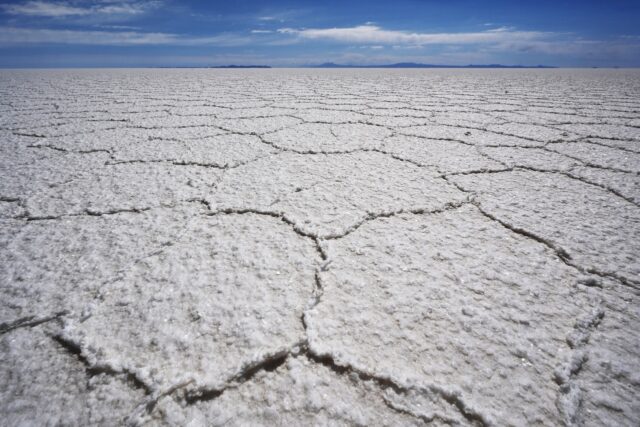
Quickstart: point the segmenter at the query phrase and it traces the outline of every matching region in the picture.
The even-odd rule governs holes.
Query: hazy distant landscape
[[[313,68],[556,68],[552,66],[540,65],[533,66],[519,65],[489,64],[479,64],[457,65],[431,64],[407,62],[388,64],[376,64],[372,65],[358,64],[338,64],[330,62],[317,65]]]
[[[321,64],[302,67],[292,67],[295,68],[398,68],[402,69],[407,68],[471,68],[469,69],[479,68],[483,69],[488,68],[557,68],[552,66],[540,65],[533,66],[517,65],[489,64],[474,64],[454,66],[454,65],[431,64],[417,63],[406,63],[380,64],[371,65],[361,64],[338,64],[330,62]],[[265,65],[239,65],[231,64],[229,65],[222,65],[212,66],[209,68],[227,68],[231,69],[242,68],[272,68],[271,66]],[[200,67],[204,68],[208,67]]]

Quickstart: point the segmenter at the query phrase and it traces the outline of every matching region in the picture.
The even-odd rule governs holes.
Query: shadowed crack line
[[[536,143],[537,145],[546,143],[547,141],[532,138],[520,135],[517,135],[499,131],[492,130],[481,127],[465,125],[466,126],[442,123],[435,123],[434,126],[439,126],[451,128],[455,128],[479,131],[497,135],[509,137],[528,141]],[[468,145],[477,145],[466,141],[449,138],[433,138],[418,134],[413,134],[405,132],[400,132],[400,134],[408,136],[420,137],[428,139],[434,139],[455,141],[461,143]],[[416,127],[421,125],[408,125],[404,126],[397,126],[397,128],[406,129],[410,130],[411,127]],[[433,126],[429,124],[428,126]]]
[[[40,317],[34,316],[28,316],[17,319],[13,321],[6,322],[0,323],[0,335],[6,333],[15,329],[26,327],[33,327],[45,323],[56,320],[58,320],[69,313],[68,311],[64,310],[49,316]]]
[[[547,169],[543,169],[532,167],[518,165],[520,166],[508,167],[504,169],[488,170],[477,170],[461,172],[454,172],[441,175],[441,177],[445,179],[450,176],[480,174],[488,174],[521,171],[527,171],[552,174],[559,174],[567,177],[571,179],[579,181],[585,184],[597,187],[610,193],[640,208],[640,204],[630,197],[626,196],[617,190],[608,186],[592,181],[580,176],[564,170]]]
[[[435,214],[457,209],[469,203],[469,201],[465,201],[461,202],[446,202],[442,208],[431,209],[431,210],[422,208],[414,209],[401,209],[393,211],[377,213],[368,212],[365,218],[353,225],[347,228],[345,232],[338,234],[331,234],[323,236],[323,240],[334,240],[342,238],[352,233],[366,223],[382,218],[388,218],[403,214],[412,214],[416,215]]]
[[[398,137],[399,136],[409,137],[428,140],[443,141],[459,143],[468,146],[475,147],[478,145],[469,142],[457,139],[444,137],[428,136],[417,134],[413,134],[401,132],[397,132]]]
[[[298,227],[295,222],[288,219],[284,214],[272,211],[249,208],[225,208],[212,211],[206,215],[208,216],[229,215],[238,214],[236,215],[253,214],[267,216],[279,219],[286,224],[292,227],[293,231],[301,236],[313,239],[318,237],[314,234],[306,232]]]
[[[62,134],[50,135],[46,135],[34,133],[13,132],[14,135],[19,136],[24,136],[38,138],[59,138],[71,136],[85,135],[92,134],[100,132],[122,129],[130,128],[132,127],[105,127],[107,128],[94,129],[74,132]]]
[[[144,418],[152,413],[161,398],[171,395],[188,386],[195,381],[191,379],[186,381],[176,384],[164,390],[152,393],[139,404],[130,415],[126,417],[125,421],[130,425],[142,425]]]
[[[0,202],[15,203],[19,203],[22,201],[18,198],[12,197],[0,196]]]
[[[59,220],[67,218],[81,217],[92,216],[103,216],[114,215],[124,213],[140,213],[151,210],[153,208],[149,207],[144,207],[142,208],[130,208],[116,209],[105,211],[95,211],[89,208],[85,209],[82,213],[75,213],[58,215],[44,216],[33,216],[27,215],[19,218],[23,218],[28,221],[42,221]]]
[[[474,204],[482,215],[499,224],[513,232],[538,242],[546,246],[554,252],[559,259],[563,261],[567,265],[585,274],[594,274],[601,277],[611,278],[616,280],[626,286],[636,289],[640,289],[638,283],[630,280],[613,272],[602,272],[592,267],[588,268],[583,267],[572,261],[572,257],[566,250],[550,241],[531,232],[522,228],[513,225],[508,223],[489,213],[481,207],[480,203],[474,201]]]
[[[600,137],[584,137],[579,140],[574,141],[570,141],[571,143],[576,142],[583,142],[604,147],[605,148],[613,149],[622,151],[637,155],[640,154],[640,150],[637,151],[629,148],[615,145],[609,145],[600,141],[594,141],[593,138],[612,140],[612,141],[633,142],[639,142],[635,141],[620,139],[615,139],[607,137],[608,138]],[[553,144],[564,141],[553,141],[548,144]]]
[[[475,151],[481,156],[490,161],[496,162],[497,163],[505,167],[505,168],[509,166],[504,162],[498,159],[494,158],[482,151],[480,146],[475,146]]]
[[[142,390],[149,395],[152,391],[143,380],[138,377],[135,373],[125,369],[121,370],[117,370],[107,365],[100,365],[92,364],[87,358],[78,344],[66,338],[60,334],[55,334],[50,337],[69,353],[73,355],[81,362],[85,365],[86,372],[91,376],[102,374],[113,376],[123,375],[129,383]]]
[[[614,172],[619,172],[636,175],[640,175],[640,171],[634,171],[612,167],[610,166],[605,166],[598,164],[593,163],[589,161],[586,161],[578,157],[574,156],[551,149],[545,146],[546,147],[541,147],[546,150],[553,153],[562,155],[566,157],[579,162],[585,166],[598,169],[606,170]]]
[[[634,198],[626,196],[619,191],[611,187],[588,179],[578,175],[574,175],[571,171],[550,171],[548,172],[558,173],[563,175],[569,178],[583,182],[583,183],[598,187],[609,192],[618,197],[623,199],[628,202],[640,208],[640,205]],[[540,172],[544,172],[541,169]]]
[[[21,136],[37,138],[47,138],[47,136],[42,134],[33,133],[15,132],[11,132],[16,136]]]
[[[368,151],[369,152],[375,152],[389,156],[394,159],[408,163],[418,167],[425,168],[429,168],[433,166],[425,164],[420,162],[406,158],[388,151],[378,148],[372,148],[370,149],[363,149],[364,152]]]
[[[488,169],[484,168],[465,171],[453,172],[445,173],[441,173],[439,177],[443,178],[453,185],[456,185],[447,179],[452,176],[460,176],[480,174],[494,174],[506,172],[511,172],[515,170],[515,168],[510,167],[506,167],[501,169]],[[464,189],[460,191],[465,191]]]
[[[441,213],[450,210],[457,209],[466,204],[470,203],[469,201],[445,203],[443,207],[430,210],[422,208],[414,209],[399,209],[394,211],[382,212],[379,213],[367,212],[364,218],[346,229],[344,232],[327,234],[320,235],[302,230],[293,220],[287,218],[286,214],[278,212],[251,208],[225,208],[212,211],[206,215],[212,216],[236,214],[240,215],[247,214],[254,214],[268,216],[279,219],[293,228],[294,231],[301,236],[313,239],[316,243],[325,240],[334,240],[342,238],[350,234],[366,223],[381,218],[387,218],[402,214],[413,214],[417,215]],[[206,201],[191,199],[207,205]],[[320,254],[324,253],[323,249],[319,249]]]
[[[483,209],[480,204],[476,202],[474,204],[482,215],[493,221],[498,223],[504,227],[515,233],[533,240],[546,246],[554,252],[558,258],[559,258],[566,264],[575,268],[575,266],[570,263],[572,257],[567,251],[551,242],[524,229],[514,226],[503,221]]]
[[[105,163],[106,166],[113,166],[125,164],[165,164],[177,166],[190,166],[210,168],[221,170],[227,170],[239,167],[250,162],[243,163],[239,163],[231,165],[227,164],[222,165],[213,163],[206,163],[200,162],[169,159],[150,159],[146,160],[142,159],[132,159],[128,160],[117,160]]]
[[[192,198],[184,200],[185,202],[194,203],[198,203],[202,205],[207,210],[207,214],[212,214],[213,212],[211,205],[206,199],[202,198]]]
[[[474,424],[485,426],[494,425],[486,416],[468,407],[468,406],[457,393],[447,390],[436,385],[418,386],[405,386],[389,377],[375,374],[362,370],[360,370],[351,365],[342,365],[336,362],[330,354],[319,354],[308,346],[302,354],[314,363],[320,364],[328,368],[340,376],[348,376],[354,373],[361,381],[370,381],[376,384],[380,389],[385,390],[390,389],[400,395],[405,395],[413,391],[420,393],[435,393],[458,410],[467,420]],[[409,413],[415,417],[421,418],[413,413]],[[397,411],[402,412],[395,408],[391,408]]]
[[[54,145],[46,144],[36,144],[34,145],[27,145],[28,148],[44,148],[66,153],[81,154],[108,153],[106,154],[112,155],[111,150],[105,149],[100,149],[78,150],[72,150],[59,147]]]
[[[583,160],[573,156],[568,155],[564,153],[553,150],[548,148],[548,144],[564,142],[565,141],[554,141],[552,142],[548,142],[541,146],[524,146],[501,144],[492,144],[480,146],[478,148],[480,152],[480,149],[485,147],[490,148],[513,148],[523,150],[541,150],[551,154],[567,158],[572,160],[577,163],[586,167],[590,165]],[[486,153],[482,153],[484,156],[497,162],[503,163],[506,167],[508,165],[493,157]],[[521,167],[525,168],[523,165],[513,166],[516,167]],[[603,169],[606,167],[598,167]]]
[[[429,416],[420,413],[416,413],[406,406],[402,405],[397,402],[393,402],[388,396],[384,395],[382,397],[385,405],[394,411],[409,416],[419,419],[428,424],[433,423],[436,419],[441,421],[442,423],[450,425],[454,425],[458,424],[455,419],[443,416],[435,412]]]
[[[266,356],[258,361],[252,362],[247,364],[240,369],[238,373],[225,382],[223,386],[216,388],[203,388],[185,392],[184,398],[186,403],[190,405],[194,404],[200,401],[207,401],[216,399],[228,390],[239,386],[251,380],[261,371],[272,372],[284,364],[286,360],[294,349],[304,344],[303,342],[299,342],[290,349],[277,351]]]
[[[249,160],[231,163],[219,164],[173,159],[151,159],[147,160],[141,159],[119,160],[113,160],[115,161],[104,163],[110,166],[122,164],[144,164],[148,163],[153,164],[165,164],[177,166],[190,166],[216,169],[226,171],[250,164],[259,160],[280,154],[280,152],[271,152],[262,156],[258,156]]]
[[[322,245],[322,239],[318,238],[319,237],[315,237],[313,238],[316,248],[316,249],[319,254],[322,261],[328,261],[322,266],[323,270],[327,268],[326,267],[331,262],[329,261],[328,260],[328,255]]]

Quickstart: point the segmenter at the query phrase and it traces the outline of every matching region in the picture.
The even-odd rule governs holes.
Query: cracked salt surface
[[[222,425],[310,425],[637,425],[640,421],[640,303],[640,179],[640,76],[637,71],[567,70],[90,70],[84,71],[1,71],[0,80],[0,413],[6,425]]]

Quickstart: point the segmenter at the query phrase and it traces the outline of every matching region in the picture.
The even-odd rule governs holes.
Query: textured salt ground
[[[637,425],[640,421],[640,303],[640,207],[640,73],[621,70],[426,70],[93,70],[89,71],[0,72],[0,413],[5,425],[284,425]]]

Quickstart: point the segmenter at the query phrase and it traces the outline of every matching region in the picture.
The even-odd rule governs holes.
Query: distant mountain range
[[[373,65],[352,65],[338,64],[329,62],[321,64],[310,66],[312,68],[557,68],[552,66],[539,65],[533,66],[514,65],[492,64],[488,64],[484,65],[480,64],[458,65],[442,65],[432,64],[414,63],[410,62],[389,64]]]
[[[539,65],[532,66],[520,65],[486,64],[451,65],[428,64],[408,62],[388,64],[371,65],[355,64],[339,64],[329,62],[317,65],[297,66],[292,66],[292,68],[455,68],[466,69],[470,68],[499,69],[497,68],[512,69],[517,68],[521,69],[528,68],[558,68],[553,66]],[[248,69],[252,68],[267,69],[274,67],[266,65],[216,65],[218,66],[176,67],[159,67],[162,68],[205,68],[228,69]]]
[[[243,68],[241,69],[248,68],[271,68],[271,66],[263,65],[221,65],[217,66],[212,66],[208,68],[225,68],[236,69]]]

